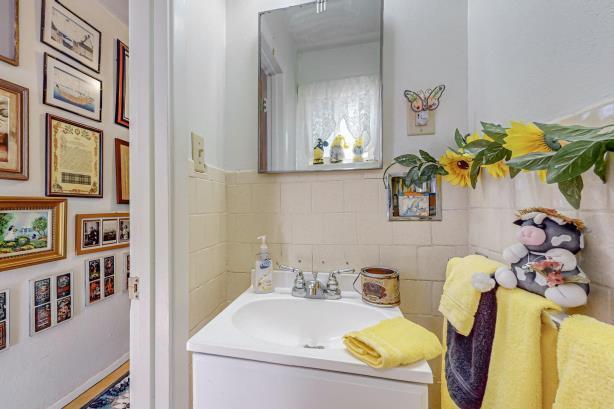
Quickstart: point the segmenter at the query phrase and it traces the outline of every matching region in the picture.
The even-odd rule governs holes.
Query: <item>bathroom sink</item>
[[[285,346],[294,347],[319,349],[332,348],[343,348],[342,337],[347,332],[373,325],[382,320],[391,317],[383,310],[362,304],[344,302],[344,300],[328,301],[297,298],[284,298],[280,299],[262,299],[242,306],[235,311],[232,317],[232,323],[245,334],[263,341]]]

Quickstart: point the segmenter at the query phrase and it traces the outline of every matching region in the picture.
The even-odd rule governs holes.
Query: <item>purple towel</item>
[[[460,409],[480,409],[482,402],[488,377],[488,372],[495,329],[497,307],[496,300],[496,288],[482,294],[480,300],[472,330],[468,336],[460,335],[448,321],[447,326],[447,350],[445,358],[445,374],[450,397]]]

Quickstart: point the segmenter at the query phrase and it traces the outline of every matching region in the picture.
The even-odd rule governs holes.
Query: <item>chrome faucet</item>
[[[341,298],[341,290],[339,286],[338,275],[345,273],[353,273],[355,269],[342,269],[333,271],[329,273],[327,282],[325,287],[322,289],[322,284],[318,279],[318,272],[312,272],[312,280],[305,281],[304,274],[301,269],[279,264],[279,268],[282,270],[296,273],[292,290],[292,295],[296,297],[314,299],[320,299],[337,300]]]

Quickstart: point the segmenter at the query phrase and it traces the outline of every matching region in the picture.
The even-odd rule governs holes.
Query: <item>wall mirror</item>
[[[383,0],[320,0],[315,2],[259,13],[259,172],[266,173],[382,168],[382,74],[381,61],[383,37],[382,32]]]

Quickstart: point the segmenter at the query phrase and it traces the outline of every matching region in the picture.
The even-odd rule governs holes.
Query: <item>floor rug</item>
[[[129,372],[100,394],[81,408],[84,409],[130,409],[130,404],[129,394],[130,386],[130,381]]]

